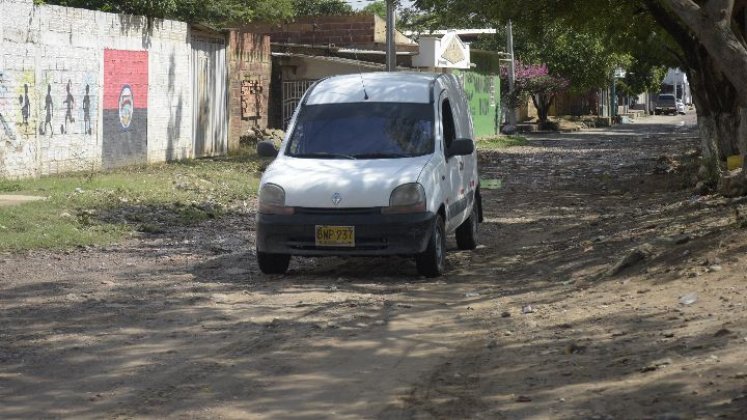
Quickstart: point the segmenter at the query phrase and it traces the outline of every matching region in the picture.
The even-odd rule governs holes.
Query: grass
[[[491,137],[479,139],[476,144],[478,150],[497,150],[510,147],[526,145],[528,141],[525,137],[519,136],[497,136],[495,137]]]
[[[0,251],[19,251],[37,249],[65,249],[83,246],[110,244],[137,233],[158,234],[166,232],[169,227],[193,225],[209,219],[219,218],[231,211],[233,205],[255,195],[259,179],[259,173],[267,162],[257,157],[252,150],[243,147],[238,153],[222,158],[192,160],[144,167],[133,167],[107,172],[85,172],[27,180],[0,180],[0,194],[17,194],[43,196],[48,199],[9,207],[0,207]],[[500,136],[478,140],[478,150],[494,150],[526,144],[527,139],[517,136]],[[500,180],[482,180],[481,185],[488,190],[501,188]]]
[[[10,207],[0,207],[0,251],[16,251],[36,249],[63,249],[82,246],[114,243],[136,232],[163,233],[168,227],[192,225],[208,219],[219,218],[231,211],[232,206],[256,194],[259,178],[259,172],[265,163],[252,153],[244,152],[224,158],[194,160],[143,167],[134,167],[102,173],[89,172],[27,180],[0,180],[0,194],[19,194],[43,196],[48,199]]]

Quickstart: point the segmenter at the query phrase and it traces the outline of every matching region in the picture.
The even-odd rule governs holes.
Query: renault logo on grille
[[[342,195],[340,193],[336,193],[331,196],[332,203],[336,206],[337,206],[341,203],[342,199]]]

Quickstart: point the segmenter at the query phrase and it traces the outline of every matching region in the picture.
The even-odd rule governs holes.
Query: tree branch
[[[692,0],[661,0],[669,5],[670,9],[689,27],[698,35],[699,35],[696,29],[701,27],[702,8]]]
[[[704,6],[707,14],[719,24],[722,24],[730,22],[734,9],[735,0],[708,0]]]

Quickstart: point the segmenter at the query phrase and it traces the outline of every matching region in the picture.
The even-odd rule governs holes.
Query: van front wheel
[[[425,251],[415,257],[418,273],[429,278],[437,277],[443,274],[445,270],[446,239],[444,222],[441,216],[437,215],[435,220],[432,234]]]
[[[273,254],[257,251],[257,260],[260,270],[265,274],[282,274],[286,272],[289,266],[290,259],[290,255],[282,254]]]

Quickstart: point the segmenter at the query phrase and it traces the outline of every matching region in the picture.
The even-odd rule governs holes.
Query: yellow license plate
[[[325,247],[355,247],[355,231],[354,226],[329,226],[317,225],[315,228],[315,238],[316,246]]]

